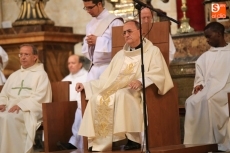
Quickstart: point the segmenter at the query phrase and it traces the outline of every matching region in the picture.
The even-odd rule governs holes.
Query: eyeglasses
[[[87,11],[90,10],[91,10],[98,4],[96,4],[93,6],[84,7],[83,9]]]
[[[33,54],[23,53],[19,53],[18,56],[20,57],[24,57],[22,56],[26,57],[28,57]]]
[[[131,35],[134,31],[133,31],[129,29],[125,31],[123,31],[123,36],[127,35],[125,34]],[[136,31],[138,30],[134,30]]]

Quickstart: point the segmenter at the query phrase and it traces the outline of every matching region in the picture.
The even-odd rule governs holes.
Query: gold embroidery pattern
[[[116,79],[111,86],[106,89],[100,93],[101,97],[100,98],[100,102],[97,106],[95,114],[95,123],[94,121],[95,128],[95,132],[96,136],[101,137],[105,137],[113,134],[113,111],[114,109],[109,106],[110,102],[112,102],[114,99],[112,95],[118,90],[127,86],[128,84],[133,78],[135,74],[137,69],[140,62],[138,60],[137,62],[129,64],[126,65],[123,71],[122,69],[121,71]]]

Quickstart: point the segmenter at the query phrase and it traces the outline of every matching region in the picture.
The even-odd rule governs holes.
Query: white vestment
[[[0,113],[0,153],[29,153],[33,152],[33,145],[36,131],[41,124],[42,120],[42,103],[47,102],[51,102],[52,96],[50,83],[46,72],[44,71],[43,64],[38,63],[26,69],[22,68],[11,74],[7,80],[1,92],[0,97],[0,105],[6,105],[6,111]],[[8,111],[13,105],[18,105],[21,109],[18,114],[15,112],[10,114]]]
[[[169,63],[171,63],[173,61],[175,52],[176,52],[176,49],[174,43],[170,34],[169,35]]]
[[[141,62],[140,49],[129,51],[130,47],[125,45],[124,49],[118,52],[114,57],[106,70],[101,74],[100,79],[84,83],[85,93],[86,91],[86,98],[90,100],[87,105],[79,131],[79,134],[89,138],[89,147],[93,146],[92,151],[103,151],[112,149],[112,142],[124,139],[126,135],[131,140],[140,143],[140,134],[143,130],[143,122],[141,89],[136,90],[130,89],[127,85],[133,80],[138,80],[142,81],[141,76]],[[160,50],[149,41],[150,40],[145,39],[143,47],[144,49],[145,81],[147,86],[153,83],[159,88],[158,94],[165,94],[173,85],[168,69]]]
[[[230,126],[229,117],[228,102],[227,93],[230,92],[230,71],[229,67],[230,63],[230,43],[226,46],[217,48],[211,47],[210,50],[202,54],[199,58],[196,63],[196,75],[194,83],[194,87],[198,85],[203,85],[204,88],[196,94],[191,95],[186,101],[186,105],[185,106],[186,110],[185,121],[185,131],[184,144],[205,144],[218,143],[219,150],[230,151],[230,138],[229,140],[230,132]]]
[[[72,126],[72,132],[73,134],[69,141],[69,143],[70,143],[75,146],[79,149],[82,149],[83,147],[83,141],[82,136],[80,136],[79,137],[78,132],[82,118],[81,103],[81,99],[80,92],[77,92],[75,89],[76,83],[82,83],[86,82],[88,72],[83,68],[80,71],[75,74],[70,74],[63,79],[62,81],[71,81],[70,88],[70,101],[77,101],[78,105],[78,107],[75,113],[75,118],[74,122]]]
[[[6,79],[3,73],[3,71],[6,66],[8,62],[8,55],[7,54],[1,46],[0,47],[0,55],[2,59],[2,65],[0,62],[0,85],[3,85],[5,83]]]
[[[82,52],[88,59],[90,59],[93,64],[93,65],[90,70],[88,76],[88,81],[98,79],[101,74],[106,68],[109,64],[111,60],[112,40],[112,27],[116,26],[120,26],[123,25],[123,21],[119,19],[113,15],[112,15],[107,11],[109,10],[104,9],[100,14],[98,17],[95,17],[87,24],[86,29],[86,36],[83,43]],[[98,36],[94,48],[88,46],[86,39],[86,37],[91,34]],[[108,25],[104,28],[101,27],[105,25]],[[112,22],[106,22],[110,20]]]

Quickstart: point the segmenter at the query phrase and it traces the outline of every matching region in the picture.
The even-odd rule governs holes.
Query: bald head
[[[71,55],[70,57],[69,55],[68,62],[68,67],[69,71],[71,74],[75,74],[79,72],[79,71],[82,67],[84,62],[84,58],[83,56],[75,55]]]
[[[141,19],[142,23],[151,23],[153,19],[153,15],[152,11],[148,8],[143,8],[141,11]]]

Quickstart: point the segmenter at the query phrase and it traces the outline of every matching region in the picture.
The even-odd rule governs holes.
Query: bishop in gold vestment
[[[138,24],[136,21],[127,21],[123,28],[126,44],[123,49],[116,54],[108,67],[98,80],[83,83],[83,86],[79,84],[76,85],[76,90],[79,91],[84,87],[86,94],[86,98],[89,99],[82,121],[79,131],[79,134],[88,137],[89,142],[88,146],[92,147],[92,151],[103,151],[112,149],[112,142],[124,139],[126,137],[136,143],[141,143],[140,132],[143,132],[143,121],[141,87],[142,78],[141,71],[141,51],[138,47],[140,44]],[[143,43],[144,53],[145,79],[146,87],[154,83],[158,88],[158,93],[164,95],[173,85],[166,63],[158,47],[154,46],[148,39],[144,39]],[[134,50],[130,51],[131,46]]]

